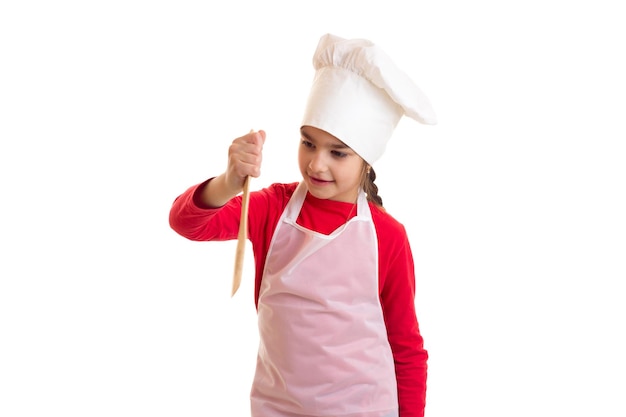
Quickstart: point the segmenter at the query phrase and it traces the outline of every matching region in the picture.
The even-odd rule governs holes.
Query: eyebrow
[[[340,143],[334,143],[329,146],[333,149],[349,149],[349,146],[340,141],[338,142]],[[314,138],[313,137],[302,130],[301,131],[301,135],[305,137],[308,140],[314,143],[316,142]]]

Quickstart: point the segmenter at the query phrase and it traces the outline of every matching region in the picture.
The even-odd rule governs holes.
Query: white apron
[[[274,233],[268,254],[259,294],[258,311],[260,343],[255,377],[251,393],[252,417],[398,417],[397,387],[392,353],[388,341],[378,293],[378,247],[376,233],[365,194],[360,192],[357,204],[357,216],[329,235],[320,234],[295,224],[308,190],[301,182],[284,211]]]

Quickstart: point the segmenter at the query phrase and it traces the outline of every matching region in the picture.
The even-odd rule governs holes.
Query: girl
[[[405,114],[425,124],[435,124],[435,118],[427,98],[389,59],[380,49],[367,40],[347,40],[328,34],[321,38],[314,56],[315,77],[303,118],[298,159],[302,182],[276,185],[249,194],[248,237],[252,243],[256,268],[255,293],[260,339],[256,371],[251,392],[252,417],[300,417],[315,416],[340,417],[420,417],[424,415],[426,389],[427,359],[414,308],[415,282],[413,258],[404,226],[384,210],[374,182],[376,177],[372,165],[381,155],[399,119]],[[230,145],[227,171],[190,188],[175,200],[170,213],[170,226],[184,237],[195,241],[237,239],[242,198],[236,196],[241,192],[246,176],[259,177],[265,133],[259,130],[236,139]]]

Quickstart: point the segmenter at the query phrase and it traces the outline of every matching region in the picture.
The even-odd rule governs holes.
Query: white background
[[[5,1],[0,7],[0,241],[0,416],[248,416],[248,398],[257,344],[252,289],[252,252],[246,254],[246,273],[240,292],[230,298],[234,242],[189,242],[169,229],[168,214],[173,199],[188,187],[224,170],[229,142],[253,128],[267,130],[263,176],[252,181],[253,190],[276,181],[298,181],[296,150],[300,117],[313,74],[311,58],[321,34],[368,38],[381,45],[430,97],[440,122],[432,128],[404,118],[377,168],[379,189],[388,211],[406,225],[416,259],[418,317],[430,358],[427,416],[626,416],[624,281],[626,277],[626,127],[625,24],[617,1],[325,1]]]

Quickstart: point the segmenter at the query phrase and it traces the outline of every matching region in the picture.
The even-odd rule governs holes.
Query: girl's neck
[[[308,229],[313,230],[319,233],[329,234],[344,224],[357,214],[357,202],[350,203],[316,198],[308,192],[306,198],[297,220],[298,224]]]

